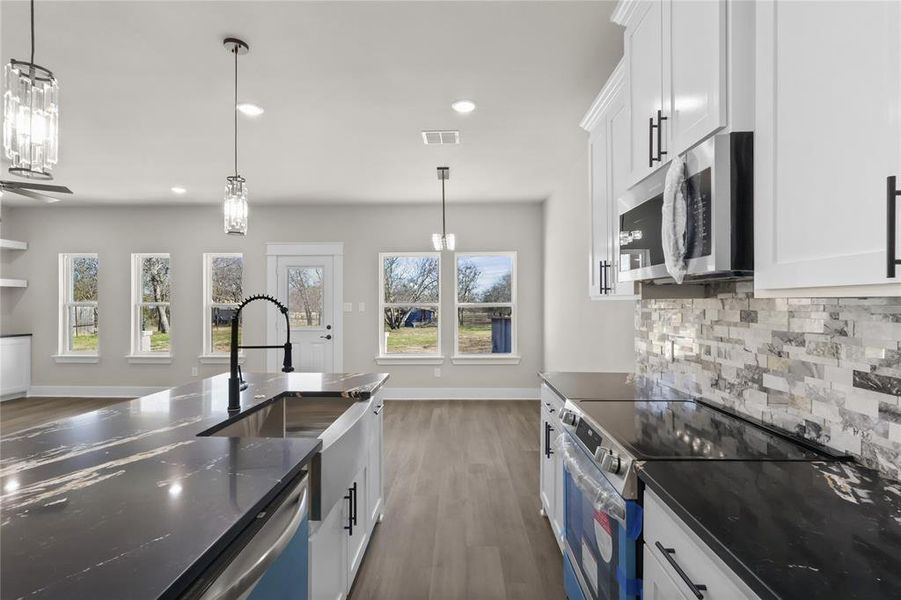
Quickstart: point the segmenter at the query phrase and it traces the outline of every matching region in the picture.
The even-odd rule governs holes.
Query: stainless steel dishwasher
[[[305,473],[257,531],[243,534],[234,545],[245,544],[219,573],[201,596],[202,600],[262,600],[279,599],[308,600],[310,593],[309,560],[309,477]],[[258,519],[263,519],[267,516],[262,512]],[[246,536],[253,536],[246,542]]]

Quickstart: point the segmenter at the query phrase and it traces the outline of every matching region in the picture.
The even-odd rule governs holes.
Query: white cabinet
[[[383,469],[383,395],[379,393],[362,408],[355,422],[348,425],[345,433],[336,440],[329,440],[329,446],[323,449],[323,478],[327,468],[332,467],[332,477],[337,472],[343,474],[337,493],[323,494],[323,510],[326,514],[321,522],[313,524],[310,539],[311,568],[310,573],[313,600],[342,600],[349,593],[364,557],[375,525],[380,519],[383,509],[382,477]],[[332,489],[332,482],[323,481],[323,489]]]
[[[643,597],[655,600],[686,600],[699,597],[699,591],[705,600],[757,600],[758,596],[705,544],[688,527],[653,491],[646,489],[644,499]]]
[[[594,299],[634,299],[635,287],[633,282],[618,281],[619,235],[617,204],[616,199],[627,189],[629,178],[629,149],[630,145],[628,97],[624,82],[624,63],[621,61],[583,119],[581,126],[589,132],[590,194],[589,202],[591,235],[591,244],[589,262],[589,296]]]
[[[0,338],[0,399],[5,399],[27,395],[31,384],[31,336],[12,336]]]
[[[556,437],[562,433],[562,426],[559,415],[564,403],[546,384],[542,384],[541,388],[540,463],[539,492],[543,513],[548,519],[562,552],[563,518],[564,505],[563,498],[563,466],[562,459],[552,446]]]
[[[877,2],[826,1],[772,1],[756,3],[757,44],[755,171],[755,287],[759,290],[807,290],[806,295],[901,295],[901,280],[886,277],[887,177],[901,174],[901,3],[895,1]],[[842,289],[838,286],[868,286]],[[833,288],[814,292],[811,288]]]

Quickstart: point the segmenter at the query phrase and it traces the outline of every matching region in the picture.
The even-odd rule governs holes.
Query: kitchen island
[[[180,596],[238,535],[315,459],[324,442],[307,431],[285,437],[229,437],[215,432],[263,410],[281,398],[349,399],[367,401],[386,383],[386,374],[245,374],[249,386],[241,395],[241,412],[228,414],[227,374],[221,375],[6,436],[0,439],[0,592],[1,598],[168,598]]]

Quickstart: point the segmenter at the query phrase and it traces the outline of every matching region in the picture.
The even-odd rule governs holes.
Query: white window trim
[[[211,253],[203,253],[203,262],[202,267],[203,285],[202,324],[203,322],[202,352],[198,357],[198,361],[203,364],[227,364],[231,355],[227,352],[213,352],[212,347],[210,313],[211,309],[217,307],[237,307],[237,303],[212,303],[211,298],[212,292],[211,288],[212,260],[219,257],[236,258],[242,258],[242,294],[243,292],[244,273],[243,264],[243,253],[215,252]],[[245,357],[243,351],[239,351],[239,363]]]
[[[494,251],[478,252],[469,251],[454,253],[454,309],[453,313],[454,341],[453,354],[451,358],[453,364],[475,364],[514,365],[520,363],[521,357],[518,352],[518,311],[517,294],[518,276],[517,251]],[[458,276],[459,258],[468,256],[472,257],[485,256],[499,256],[510,257],[512,261],[511,296],[511,302],[501,303],[459,303]],[[507,307],[511,308],[511,325],[512,331],[511,352],[503,354],[484,353],[480,354],[459,354],[459,324],[457,318],[457,309],[466,307],[481,308],[492,308]]]
[[[442,261],[441,252],[380,252],[378,259],[378,269],[379,301],[377,317],[379,324],[379,331],[377,355],[375,359],[377,364],[406,364],[410,365],[421,364],[442,364],[444,360],[442,345],[443,312],[441,307]],[[439,324],[437,328],[437,342],[438,352],[429,354],[397,354],[387,353],[384,342],[385,338],[384,309],[395,307],[409,307],[407,306],[428,307],[434,307],[439,315]],[[438,297],[437,302],[395,303],[386,303],[384,296],[384,258],[393,256],[419,258],[438,258]]]
[[[74,352],[69,350],[69,307],[90,306],[99,308],[99,301],[84,301],[80,302],[70,301],[71,267],[72,259],[79,257],[99,258],[97,253],[77,253],[59,253],[58,317],[58,343],[57,354],[52,355],[56,363],[99,363],[99,334],[98,336],[98,352]],[[98,283],[99,281],[99,264],[98,266]]]
[[[170,342],[170,352],[143,352],[139,351],[140,343],[141,309],[146,306],[166,305],[170,307],[170,319],[171,317],[171,274],[172,268],[171,257],[169,253],[162,252],[158,253],[132,253],[131,278],[131,333],[130,352],[126,357],[129,363],[136,364],[168,364],[172,362],[171,341]],[[141,276],[143,267],[142,262],[144,258],[163,257],[170,260],[170,302],[142,302]]]

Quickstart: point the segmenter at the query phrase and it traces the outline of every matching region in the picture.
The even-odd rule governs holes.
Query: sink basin
[[[221,428],[205,432],[201,435],[228,437],[303,437],[314,438],[319,437],[357,401],[353,399],[332,397],[322,398],[299,397],[285,396]]]

